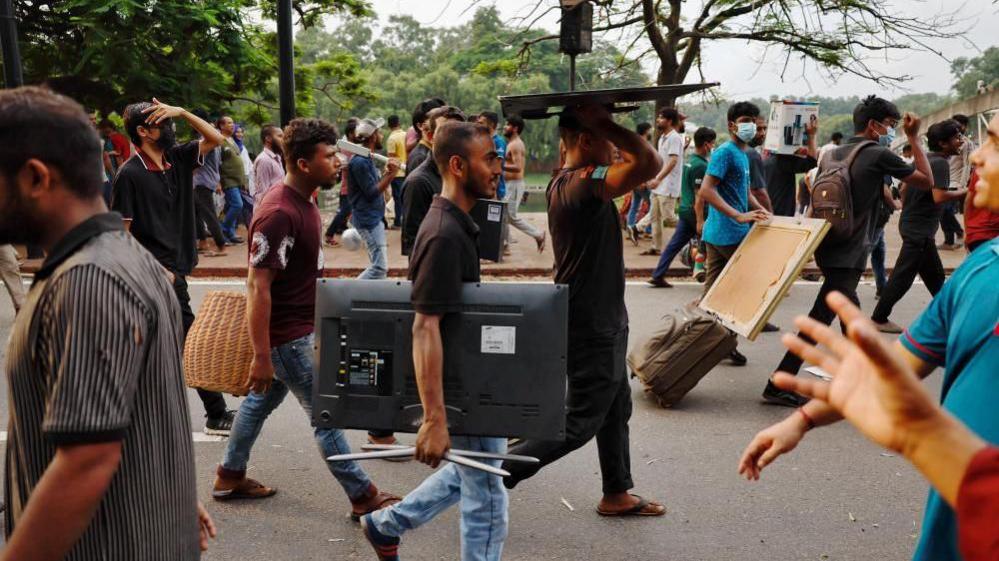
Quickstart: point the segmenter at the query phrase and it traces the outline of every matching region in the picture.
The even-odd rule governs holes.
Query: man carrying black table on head
[[[614,200],[657,175],[663,162],[652,146],[639,135],[615,123],[606,109],[596,104],[565,110],[559,121],[561,139],[566,151],[565,167],[557,172],[547,189],[549,223],[555,257],[555,282],[569,285],[568,407],[565,442],[527,440],[515,446],[510,452],[540,458],[540,464],[503,464],[512,475],[503,482],[509,489],[596,437],[603,479],[603,496],[597,511],[604,516],[657,516],[666,513],[662,505],[628,493],[632,487],[628,422],[632,411],[631,390],[625,366],[628,320],[624,299],[625,285],[621,226]],[[619,150],[622,160],[614,163],[614,147]]]

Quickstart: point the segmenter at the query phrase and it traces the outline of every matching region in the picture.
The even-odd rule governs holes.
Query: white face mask
[[[757,127],[755,122],[744,122],[742,123],[737,123],[736,135],[742,142],[748,143],[753,140],[756,135]]]

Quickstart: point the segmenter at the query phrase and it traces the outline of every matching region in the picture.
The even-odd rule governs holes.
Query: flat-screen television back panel
[[[449,427],[451,434],[564,440],[565,416],[568,289],[565,285],[534,283],[467,283],[463,286],[461,311],[445,315],[441,323],[444,358],[443,387]],[[320,427],[417,432],[423,415],[415,378],[412,354],[412,328],[414,313],[410,301],[411,285],[407,281],[319,279],[316,312],[316,382],[313,386],[313,424]]]

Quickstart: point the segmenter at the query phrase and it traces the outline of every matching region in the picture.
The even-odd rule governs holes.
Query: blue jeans
[[[369,258],[369,265],[358,277],[358,279],[383,279],[387,277],[388,266],[387,259],[387,244],[385,227],[383,222],[379,222],[374,227],[367,229],[361,228],[354,225],[359,234],[366,246]]]
[[[627,222],[627,226],[634,226],[637,221],[637,215],[642,205],[642,201],[650,202],[650,197],[651,191],[646,189],[635,189],[632,194],[631,205],[628,213]]]
[[[226,209],[222,225],[223,234],[226,236],[227,240],[231,240],[236,237],[236,229],[238,221],[242,214],[243,205],[243,201],[240,188],[236,186],[224,188],[224,192]]]
[[[401,222],[403,210],[403,202],[402,189],[404,178],[402,177],[397,177],[391,181],[391,189],[394,206],[394,213],[393,226],[400,227],[402,223]]]
[[[500,559],[508,528],[508,495],[500,477],[474,469],[447,463],[423,482],[400,502],[372,514],[372,520],[377,530],[384,535],[397,537],[426,523],[456,503],[460,503],[461,561],[496,561]],[[506,438],[497,438],[452,436],[451,443],[453,448],[468,450],[506,453]],[[501,462],[497,460],[477,460],[498,467]]]
[[[652,275],[653,278],[658,279],[665,277],[672,262],[676,256],[692,239],[696,238],[696,226],[689,223],[688,220],[681,217],[677,222],[676,228],[666,247],[661,254],[658,264]]]
[[[269,390],[263,394],[252,392],[244,399],[235,418],[222,463],[224,469],[245,473],[252,447],[259,434],[266,419],[291,391],[298,400],[307,415],[311,420],[313,371],[313,335],[311,334],[271,349],[271,359],[276,374]],[[371,481],[357,462],[327,462],[327,467],[343,488],[349,498],[353,500],[363,497],[371,485]],[[350,448],[342,430],[314,428],[314,436],[323,459],[332,455],[350,453]]]
[[[875,234],[870,258],[871,264],[875,279],[876,290],[880,292],[887,283],[888,279],[885,267],[886,251],[885,237],[884,228],[880,228]]]

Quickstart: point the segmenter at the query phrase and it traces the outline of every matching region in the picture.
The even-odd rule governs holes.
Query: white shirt
[[[243,146],[241,150],[240,155],[244,168],[244,174],[247,178],[248,184],[248,192],[252,197],[255,193],[255,186],[253,170],[253,163],[245,146]]]
[[[663,160],[665,166],[669,165],[670,157],[676,155],[677,161],[673,168],[652,192],[657,195],[678,198],[681,194],[681,187],[682,171],[684,163],[684,146],[683,136],[674,130],[659,138],[658,151]]]
[[[817,161],[820,166],[823,159],[826,154],[840,146],[831,142],[820,147],[819,149]]]

